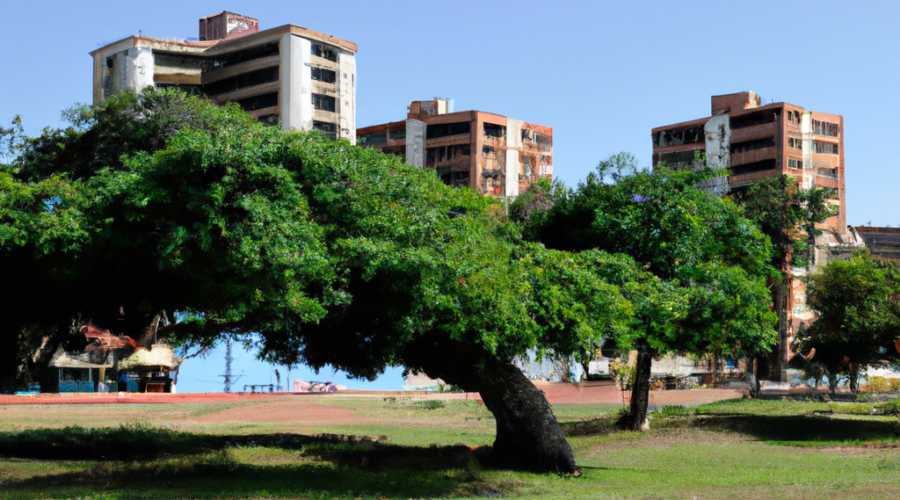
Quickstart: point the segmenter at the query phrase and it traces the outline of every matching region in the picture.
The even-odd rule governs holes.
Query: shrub
[[[419,406],[424,409],[429,410],[433,410],[443,408],[446,406],[444,401],[438,400],[427,400],[420,403]]]

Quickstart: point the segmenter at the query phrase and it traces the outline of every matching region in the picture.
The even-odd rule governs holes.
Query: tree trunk
[[[457,386],[468,392],[479,392],[486,406],[496,418],[496,437],[490,455],[490,465],[498,468],[544,472],[577,473],[574,454],[543,393],[512,363],[499,360],[478,346],[446,339],[437,340],[431,337],[428,342],[410,343],[402,355],[408,367]]]
[[[636,431],[649,430],[649,424],[647,418],[648,409],[652,360],[653,357],[651,353],[641,350],[638,354],[633,386],[630,410],[630,419],[627,426],[630,430]]]
[[[828,384],[832,397],[834,397],[836,393],[836,389],[838,385],[838,373],[836,372],[827,371]]]
[[[576,472],[574,454],[544,395],[517,367],[507,363],[490,364],[482,372],[482,383],[479,391],[487,408],[492,412],[496,420],[496,435],[491,454],[491,458],[494,466],[507,469],[522,469],[540,471]]]

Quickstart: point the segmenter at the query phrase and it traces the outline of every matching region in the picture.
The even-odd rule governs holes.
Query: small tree
[[[808,328],[800,332],[793,346],[794,351],[806,352],[815,349],[815,353],[809,361],[820,364],[828,374],[830,388],[834,393],[839,375],[847,375],[852,393],[858,392],[859,375],[867,366],[880,361],[899,357],[894,345],[900,329],[900,272],[896,264],[871,257],[867,251],[861,251],[849,261],[833,261],[807,279],[807,303],[819,316]]]

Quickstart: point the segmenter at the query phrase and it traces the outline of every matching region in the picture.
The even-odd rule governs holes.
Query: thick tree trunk
[[[426,344],[410,344],[403,356],[408,366],[415,367],[433,378],[440,378],[469,392],[479,392],[486,406],[495,416],[497,432],[490,456],[491,465],[499,468],[545,472],[577,473],[574,454],[543,393],[512,363],[498,360],[478,346],[445,339],[438,341],[432,340]]]
[[[649,429],[649,424],[647,418],[648,409],[652,360],[653,357],[651,353],[644,351],[640,351],[637,358],[637,362],[633,386],[630,410],[630,419],[627,426],[630,430],[639,431]]]
[[[479,391],[487,408],[492,412],[496,420],[496,436],[491,455],[493,465],[501,468],[543,471],[576,472],[574,454],[543,393],[516,367],[507,363],[492,363],[482,371],[483,380]]]

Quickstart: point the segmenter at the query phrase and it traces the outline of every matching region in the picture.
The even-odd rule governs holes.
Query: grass
[[[205,403],[188,409],[185,405],[149,405],[140,422],[110,425],[104,416],[118,418],[134,410],[93,405],[53,409],[52,417],[42,413],[46,406],[0,410],[0,458],[0,499],[51,498],[134,499],[179,498],[370,498],[467,498],[471,497],[691,499],[819,498],[840,499],[896,498],[900,482],[900,421],[896,415],[884,416],[898,405],[777,401],[731,401],[695,407],[666,407],[653,413],[650,433],[632,433],[615,430],[618,405],[556,405],[553,409],[569,434],[583,477],[489,470],[479,462],[493,438],[493,418],[476,402],[454,400],[432,403],[410,398],[329,398],[326,403],[368,418],[366,423],[323,423],[277,434],[278,423],[224,424],[214,427],[190,424],[191,419],[235,408],[228,404]],[[347,442],[339,436],[304,436],[315,432],[387,437],[387,441]],[[9,416],[19,418],[32,413],[31,421],[10,421]],[[248,406],[251,413],[264,407]]]

